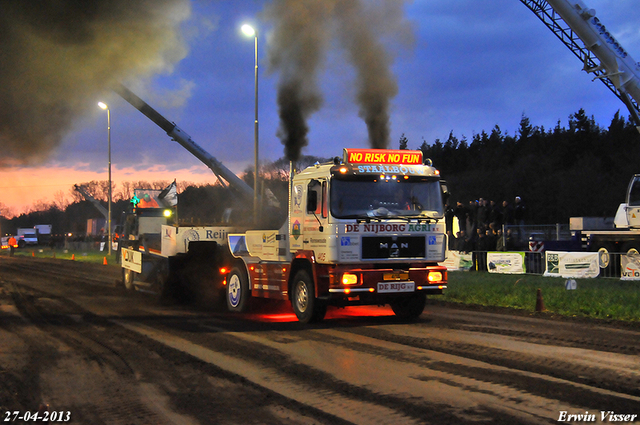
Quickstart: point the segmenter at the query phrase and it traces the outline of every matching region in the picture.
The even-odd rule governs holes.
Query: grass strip
[[[576,279],[577,285],[576,290],[567,290],[565,286],[566,279],[536,275],[516,275],[468,272],[448,272],[449,284],[444,296],[437,298],[444,301],[470,305],[511,308],[529,311],[535,311],[537,300],[537,290],[540,289],[545,309],[547,312],[570,317],[585,317],[601,319],[640,322],[640,281],[626,281],[612,278]]]

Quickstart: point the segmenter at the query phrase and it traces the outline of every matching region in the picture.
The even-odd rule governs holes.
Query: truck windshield
[[[429,180],[415,181],[378,179],[378,181],[366,180],[341,180],[333,178],[330,193],[330,207],[332,215],[337,218],[369,218],[374,217],[443,218],[443,208],[441,191],[439,181],[435,180]]]

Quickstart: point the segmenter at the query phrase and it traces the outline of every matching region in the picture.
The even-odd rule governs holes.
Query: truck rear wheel
[[[129,291],[133,291],[136,289],[134,283],[135,276],[135,272],[131,270],[123,268],[122,270],[123,272],[123,284],[126,290]]]
[[[408,297],[399,298],[390,303],[392,309],[395,315],[402,319],[409,320],[415,320],[421,315],[424,310],[426,303],[426,294],[422,293],[418,293]]]
[[[315,298],[315,290],[313,281],[306,270],[299,270],[295,276],[293,284],[291,301],[293,310],[300,322],[305,323],[317,322],[323,320],[326,313],[326,304]]]
[[[250,296],[251,296],[248,282],[248,278],[245,271],[237,267],[234,267],[228,276],[226,288],[226,300],[229,311],[234,312],[244,312],[248,310]]]

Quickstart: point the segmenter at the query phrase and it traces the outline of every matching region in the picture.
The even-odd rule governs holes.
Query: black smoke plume
[[[403,17],[404,0],[274,0],[266,9],[266,17],[274,23],[274,31],[269,40],[269,69],[280,74],[278,101],[280,120],[279,136],[285,146],[285,156],[290,160],[297,160],[300,156],[302,148],[308,144],[307,118],[321,107],[322,99],[318,86],[318,78],[326,51],[335,41],[345,50],[347,58],[356,70],[356,102],[359,108],[359,114],[366,123],[370,146],[374,148],[385,148],[389,146],[390,124],[390,101],[397,94],[398,88],[395,78],[391,71],[392,58],[382,41],[386,38],[402,41],[411,40],[411,25]]]
[[[179,34],[179,24],[190,15],[189,0],[43,0],[7,0],[2,2],[2,12],[0,16],[0,145],[3,154],[0,158],[0,166],[35,163],[46,158],[56,148],[77,119],[94,112],[99,98],[109,91],[115,82],[143,77],[170,69],[172,65],[186,55],[185,44]]]

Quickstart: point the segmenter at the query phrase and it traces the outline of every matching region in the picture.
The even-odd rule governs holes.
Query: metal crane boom
[[[594,75],[594,80],[599,79],[626,105],[640,132],[640,66],[610,33],[595,15],[595,10],[589,8],[580,0],[519,0],[526,6],[583,62],[583,70]]]
[[[74,189],[82,195],[86,200],[90,201],[99,212],[108,220],[109,217],[108,210],[104,207],[94,198],[88,193],[85,187],[75,184]]]
[[[236,189],[244,196],[248,199],[252,199],[254,195],[253,189],[215,158],[194,142],[192,138],[175,124],[169,121],[149,105],[143,100],[122,84],[118,84],[113,90],[129,103],[137,109],[166,132],[172,139],[177,142],[197,158],[211,169],[223,186],[225,185],[224,181]]]

